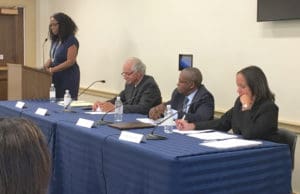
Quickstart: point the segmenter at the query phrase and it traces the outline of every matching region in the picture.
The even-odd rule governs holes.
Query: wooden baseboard
[[[300,134],[300,123],[296,122],[288,121],[279,119],[279,128],[285,128],[290,130],[298,134]],[[89,95],[102,97],[103,98],[109,99],[114,98],[117,94],[115,93],[103,91],[88,89],[85,93]],[[225,110],[217,109],[215,111],[215,117],[218,118],[223,115],[226,111]],[[82,88],[81,87],[79,92],[80,92],[84,89]],[[296,193],[299,194],[300,194],[300,193]]]

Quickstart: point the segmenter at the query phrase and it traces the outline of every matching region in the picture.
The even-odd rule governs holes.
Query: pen
[[[182,120],[185,120],[186,114],[184,114],[182,118]]]

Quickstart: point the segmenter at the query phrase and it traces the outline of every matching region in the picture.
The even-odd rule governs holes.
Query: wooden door
[[[7,100],[8,94],[7,90],[8,86],[7,75],[7,69],[6,64],[9,63],[20,64],[24,65],[24,37],[23,8],[4,8],[0,7],[0,100]]]
[[[11,63],[24,64],[24,36],[23,13],[23,8],[0,8],[0,61],[0,65],[2,66],[7,64],[5,63]]]

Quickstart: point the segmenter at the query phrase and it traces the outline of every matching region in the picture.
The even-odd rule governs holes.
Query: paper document
[[[161,121],[165,118],[161,118],[157,120],[153,120],[148,118],[137,118],[136,120],[140,121],[141,122],[150,124],[155,125],[157,125],[159,123],[161,124],[158,125],[160,126],[168,125],[169,123],[169,121],[168,120],[164,121],[166,122],[160,123]],[[172,123],[169,125],[175,126],[176,124],[174,123],[176,122],[172,120]]]
[[[78,100],[76,101],[72,101],[70,105],[72,107],[83,107],[92,106],[93,104],[93,103],[85,101]],[[64,101],[60,101],[56,104],[63,106],[64,106]]]
[[[84,113],[94,115],[108,114],[115,114],[115,112],[110,112],[106,113],[108,112],[96,111],[88,111]]]
[[[220,140],[232,138],[236,138],[238,136],[234,135],[221,132],[213,131],[215,132],[200,133],[192,134],[188,134],[188,136],[196,138],[203,140]]]
[[[210,129],[204,130],[193,130],[183,131],[176,129],[174,129],[173,132],[181,134],[193,134],[202,133],[211,132],[214,131]]]
[[[201,143],[199,144],[202,145],[210,147],[223,149],[230,148],[240,147],[251,146],[249,147],[256,146],[262,144],[262,142],[260,141],[249,140],[241,139],[233,138],[235,139],[229,139],[218,141],[212,141]]]
[[[135,120],[137,120],[141,122],[155,125],[156,123],[153,119],[145,118],[138,118]]]

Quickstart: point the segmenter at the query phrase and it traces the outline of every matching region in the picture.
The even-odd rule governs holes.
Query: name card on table
[[[94,121],[86,119],[80,118],[79,118],[76,124],[78,126],[89,128],[92,128],[94,124]]]
[[[25,104],[24,102],[18,101],[15,106],[16,107],[22,109],[24,108]]]
[[[35,113],[35,114],[39,115],[44,116],[46,115],[48,110],[43,108],[38,108]]]
[[[127,141],[135,143],[142,143],[140,142],[145,141],[145,138],[143,134],[139,134],[126,131],[122,131],[119,137],[119,140]]]

